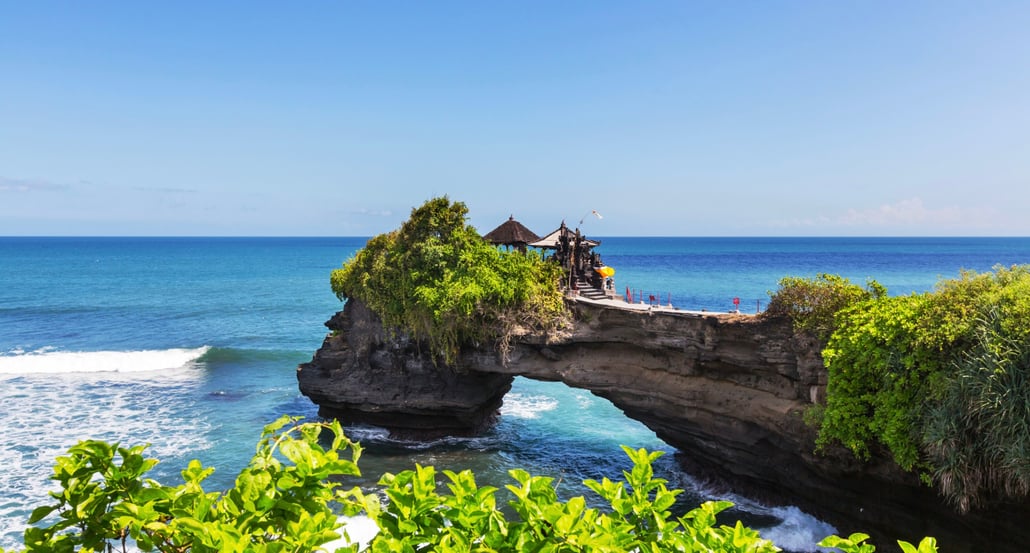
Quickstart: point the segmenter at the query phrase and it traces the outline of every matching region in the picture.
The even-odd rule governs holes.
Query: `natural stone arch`
[[[844,535],[858,530],[871,534],[882,544],[898,538],[916,542],[922,535],[935,535],[953,551],[973,551],[988,542],[995,551],[1015,551],[1030,540],[1029,505],[1003,504],[994,509],[961,517],[912,474],[903,472],[884,457],[861,463],[843,449],[814,454],[815,431],[804,424],[802,412],[825,393],[826,373],[821,361],[819,344],[806,335],[795,335],[789,320],[733,314],[686,313],[681,311],[620,309],[584,301],[572,302],[574,325],[570,334],[558,343],[545,344],[541,337],[525,336],[515,342],[505,361],[492,347],[466,348],[453,366],[436,365],[419,346],[403,336],[387,336],[377,316],[353,299],[326,324],[332,331],[311,361],[298,367],[300,390],[318,405],[323,416],[378,425],[400,435],[427,436],[474,434],[490,425],[515,376],[561,382],[606,398],[630,417],[641,422],[692,461],[695,475],[714,476],[752,495],[777,498],[809,510],[837,526]]]

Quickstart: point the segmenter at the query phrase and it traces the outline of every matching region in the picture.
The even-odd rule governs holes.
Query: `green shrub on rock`
[[[844,305],[830,317],[820,308],[809,309],[821,330],[832,317],[833,327],[822,356],[828,371],[827,400],[825,408],[813,410],[810,418],[818,418],[820,447],[839,442],[860,457],[868,458],[873,450],[886,449],[901,468],[917,471],[962,512],[997,499],[1021,501],[1030,495],[1030,406],[1030,266],[1016,266],[983,273],[965,271],[956,279],[942,280],[933,292],[897,297],[882,297],[874,293],[860,302],[829,300],[827,305]],[[786,298],[827,297],[798,291],[839,289],[839,281],[823,279],[825,283],[788,282]],[[854,291],[829,295],[836,298],[859,298]],[[807,300],[794,300],[783,305],[807,305]]]
[[[975,345],[955,360],[944,390],[929,406],[922,431],[929,462],[934,468],[934,477],[941,491],[963,512],[983,505],[994,499],[1024,500],[1030,493],[1030,366],[1030,344],[1025,337],[1014,337],[1005,325],[1005,317],[997,312],[991,312],[976,324],[977,333]]]
[[[448,362],[453,361],[462,345],[494,342],[504,354],[512,336],[520,332],[555,333],[566,321],[564,302],[559,287],[561,268],[537,255],[501,250],[485,242],[465,220],[467,209],[463,203],[450,201],[445,197],[430,200],[412,211],[410,218],[397,230],[376,236],[331,276],[332,290],[342,300],[355,297],[381,316],[385,327],[402,331],[428,344],[432,352]]]
[[[928,300],[924,294],[867,300],[838,313],[838,328],[832,335],[822,355],[828,371],[827,401],[822,420],[818,442],[821,447],[836,441],[843,444],[860,457],[868,459],[871,447],[881,443],[891,452],[895,461],[907,471],[915,468],[919,460],[919,421],[923,411],[928,378],[940,371],[943,361],[937,351],[919,346],[919,324]]]
[[[886,295],[886,288],[871,279],[865,288],[853,283],[849,279],[836,275],[821,273],[814,278],[798,277],[783,277],[778,284],[778,289],[770,294],[770,302],[765,312],[765,316],[785,316],[790,317],[796,330],[810,332],[824,344],[836,327],[835,318],[836,314],[847,307],[866,300],[879,298]]]

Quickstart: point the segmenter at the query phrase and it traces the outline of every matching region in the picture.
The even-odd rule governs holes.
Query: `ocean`
[[[0,238],[0,468],[0,547],[17,547],[31,509],[47,502],[53,460],[80,439],[97,438],[128,445],[150,443],[149,454],[161,460],[152,476],[173,484],[188,461],[195,458],[218,469],[207,483],[211,490],[227,488],[250,458],[262,427],[285,413],[317,419],[317,408],[297,391],[296,365],[309,360],[328,330],[322,324],[343,306],[329,288],[329,273],[365,244],[365,238]],[[596,250],[615,271],[616,288],[691,310],[729,311],[738,297],[741,312],[763,310],[780,277],[836,273],[861,283],[873,277],[895,295],[931,289],[940,278],[953,278],[963,269],[986,271],[994,266],[1030,263],[1030,238],[648,238],[604,237]],[[393,441],[379,428],[349,427],[347,432],[365,446],[360,484],[371,488],[383,471],[401,471],[418,463],[453,469],[472,468],[481,484],[508,484],[507,470],[516,467],[557,478],[562,495],[590,494],[580,483],[585,478],[619,477],[628,464],[619,444],[669,452],[657,462],[657,474],[684,491],[683,508],[717,496],[679,469],[669,446],[607,402],[585,391],[519,378],[506,398],[496,427],[480,437],[419,442]],[[790,551],[815,551],[814,543],[834,529],[791,505],[763,505],[744,497],[732,496],[738,507],[732,512]]]

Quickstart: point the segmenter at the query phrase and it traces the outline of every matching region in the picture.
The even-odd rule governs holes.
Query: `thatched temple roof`
[[[502,245],[515,246],[523,248],[530,243],[540,240],[539,236],[517,221],[511,216],[508,220],[482,237],[493,244]]]

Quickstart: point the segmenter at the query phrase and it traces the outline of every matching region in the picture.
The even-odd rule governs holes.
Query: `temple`
[[[595,252],[594,248],[600,245],[600,241],[589,239],[582,235],[578,227],[571,231],[563,220],[557,229],[541,238],[510,216],[509,220],[485,235],[484,239],[498,246],[513,247],[524,253],[530,248],[535,248],[543,252],[551,251],[550,258],[562,267],[565,275],[562,286],[566,294],[588,297],[594,299],[615,298],[614,269],[603,264],[599,253]]]

